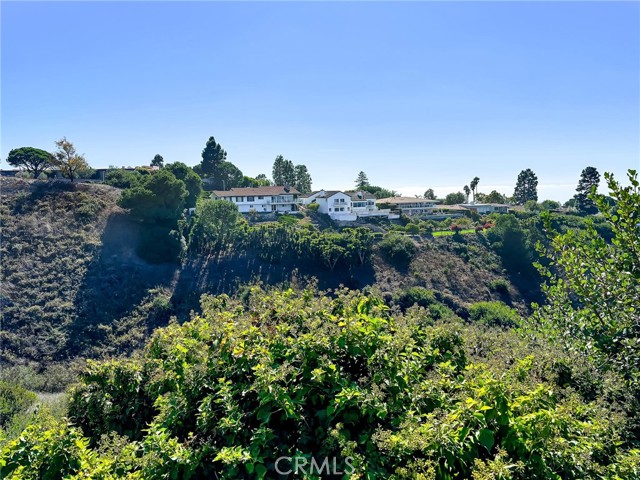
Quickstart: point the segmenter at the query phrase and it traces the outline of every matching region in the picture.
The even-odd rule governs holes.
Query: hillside
[[[173,314],[181,320],[188,319],[190,310],[198,310],[201,293],[235,293],[242,285],[259,281],[268,285],[296,282],[315,277],[320,289],[376,287],[389,296],[413,285],[435,290],[439,298],[463,316],[468,306],[477,301],[502,300],[524,311],[527,298],[509,280],[499,258],[482,236],[470,235],[457,240],[451,237],[416,239],[418,251],[408,267],[397,269],[374,249],[371,265],[333,271],[284,257],[278,261],[264,261],[256,251],[242,250],[223,256],[193,255],[181,266],[174,264],[153,265],[141,260],[135,252],[142,225],[133,221],[115,204],[121,190],[102,185],[41,182],[2,178],[2,280],[3,322],[0,334],[2,361],[12,364],[27,360],[46,363],[64,361],[72,357],[128,354],[140,346],[154,328],[167,323]]]
[[[14,237],[3,240],[5,299],[9,327],[3,340],[10,361],[76,358],[30,380],[21,366],[0,369],[0,476],[4,478],[281,478],[283,462],[315,466],[315,472],[299,471],[306,478],[349,478],[514,479],[637,479],[640,474],[640,362],[638,310],[640,287],[637,213],[640,203],[636,172],[631,173],[632,188],[609,181],[614,207],[602,195],[594,197],[602,216],[599,227],[591,219],[500,215],[487,233],[454,234],[441,238],[406,235],[416,224],[392,225],[383,236],[366,230],[320,231],[290,216],[265,226],[248,225],[227,202],[201,204],[199,212],[219,208],[233,212],[235,221],[221,226],[239,231],[235,237],[224,237],[224,229],[214,231],[218,249],[190,249],[190,258],[182,264],[149,265],[137,257],[143,224],[133,223],[112,203],[118,192],[104,187],[28,184],[9,185],[2,227]],[[537,257],[547,280],[544,305],[522,315],[495,299],[499,298],[523,311],[531,292],[516,287],[532,285],[530,245],[539,237],[541,220],[550,236]],[[86,363],[64,394],[41,395],[85,355],[103,357],[102,361]],[[206,215],[197,212],[189,226],[191,242]],[[344,280],[362,289],[320,290]],[[202,296],[198,313],[183,321],[196,296]],[[180,319],[161,328],[171,313]],[[314,268],[318,279],[303,285]],[[65,298],[57,301],[57,284]],[[204,291],[234,295],[200,295]]]

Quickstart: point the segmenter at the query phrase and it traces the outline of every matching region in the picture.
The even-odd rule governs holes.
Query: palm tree
[[[475,200],[477,191],[477,186],[479,182],[480,178],[476,176],[473,179],[470,183],[469,185],[471,190],[473,193],[473,200],[475,204]]]
[[[463,188],[464,192],[466,196],[466,201],[468,204],[469,200],[469,196],[471,192],[471,191],[468,185],[465,185]]]

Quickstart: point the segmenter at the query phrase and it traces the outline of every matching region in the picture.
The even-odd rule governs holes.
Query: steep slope
[[[150,288],[156,285],[158,268],[143,264],[133,253],[137,226],[128,221],[116,202],[119,190],[101,185],[73,184],[65,182],[39,182],[8,178],[1,178],[2,197],[1,208],[2,231],[0,252],[2,256],[1,280],[2,320],[0,331],[0,360],[11,363],[22,360],[58,361],[81,351],[80,347],[100,324],[107,324],[134,309]]]
[[[418,250],[408,267],[399,268],[388,263],[375,247],[371,265],[349,269],[318,268],[317,263],[287,257],[275,263],[264,261],[256,251],[237,251],[223,257],[194,255],[183,264],[150,265],[135,254],[142,225],[134,222],[115,204],[121,190],[101,185],[73,184],[65,182],[42,182],[1,178],[2,200],[1,206],[2,232],[0,250],[2,261],[1,276],[2,322],[0,330],[0,361],[11,364],[32,361],[48,364],[79,356],[101,357],[128,354],[140,347],[154,328],[166,324],[173,315],[184,321],[192,310],[198,311],[201,293],[236,293],[243,284],[260,281],[265,284],[293,283],[316,277],[319,289],[376,287],[389,297],[401,290],[416,286],[432,289],[440,299],[464,317],[467,307],[478,300],[502,300],[524,311],[525,299],[509,281],[498,257],[488,245],[484,236],[469,235],[462,238],[416,238]]]

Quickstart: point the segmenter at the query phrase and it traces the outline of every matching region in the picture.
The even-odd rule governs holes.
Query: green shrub
[[[416,235],[420,233],[420,227],[418,224],[414,223],[409,223],[404,227],[405,232],[414,235]]]
[[[509,292],[509,282],[504,279],[495,279],[490,282],[489,287],[492,291],[504,294],[508,294]]]
[[[394,293],[393,298],[394,303],[398,305],[405,310],[413,305],[417,305],[423,307],[428,307],[438,302],[437,301],[434,292],[423,287],[415,286],[417,287],[412,287],[405,290],[400,289]]]
[[[36,401],[36,394],[17,385],[9,383],[4,381],[0,381],[0,429],[8,426],[16,415],[24,412]]]
[[[405,266],[411,261],[417,250],[415,243],[408,237],[395,233],[387,233],[379,244],[380,252],[391,262],[399,266]]]
[[[513,479],[633,478],[638,468],[638,451],[623,449],[625,430],[605,405],[583,401],[569,391],[560,396],[551,385],[531,375],[536,368],[536,357],[518,358],[497,374],[483,364],[472,364],[466,354],[478,345],[464,347],[463,324],[439,323],[431,327],[414,309],[406,315],[392,315],[379,298],[345,290],[334,292],[334,299],[311,290],[264,291],[256,286],[244,291],[242,302],[223,296],[202,298],[203,316],[157,331],[139,358],[90,364],[79,385],[71,393],[69,412],[76,427],[57,423],[30,426],[19,439],[8,443],[0,454],[1,478],[276,478],[275,461],[278,457],[335,458],[343,466],[347,457],[353,466],[352,478],[419,478],[427,472],[433,479],[498,478],[507,470]]]
[[[290,215],[279,215],[277,218],[278,223],[285,225],[294,225],[298,223],[299,219],[294,216]]]
[[[516,327],[519,323],[520,318],[516,311],[501,302],[478,302],[470,307],[469,310],[470,320],[488,325],[494,327],[508,327],[506,328]]]

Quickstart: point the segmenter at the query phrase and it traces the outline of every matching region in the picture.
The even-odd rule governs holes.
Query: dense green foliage
[[[205,147],[202,152],[202,161],[199,167],[199,169],[203,176],[212,177],[216,176],[222,162],[226,161],[227,156],[227,152],[223,149],[221,145],[216,142],[213,136],[208,139]]]
[[[104,183],[117,188],[127,189],[135,186],[142,182],[143,175],[138,170],[111,169],[105,175]]]
[[[592,167],[586,167],[582,172],[576,190],[575,201],[575,205],[578,211],[583,214],[593,214],[597,212],[598,208],[590,197],[592,192],[598,187],[600,180],[600,175],[596,168]]]
[[[176,178],[184,183],[188,193],[184,205],[185,208],[192,208],[196,206],[196,203],[202,192],[202,184],[201,179],[198,174],[185,164],[180,162],[176,162],[171,164],[167,164],[164,168],[173,174]]]
[[[28,172],[35,178],[50,168],[54,162],[54,158],[52,154],[46,151],[37,148],[29,147],[21,147],[10,151],[7,158],[7,163],[17,168],[26,170]]]
[[[379,245],[379,248],[383,255],[390,261],[397,265],[406,266],[410,261],[416,251],[416,247],[414,242],[411,239],[396,233],[388,233]]]
[[[469,195],[465,196],[465,194],[461,192],[457,192],[453,193],[447,194],[444,200],[444,204],[447,205],[451,205],[460,204],[464,203],[468,196]]]
[[[520,345],[513,333],[501,339],[517,350],[503,364],[487,363],[476,353],[481,344],[486,350],[496,333],[465,329],[458,322],[434,322],[427,311],[419,309],[392,315],[379,298],[341,290],[333,300],[309,290],[265,291],[254,286],[240,301],[225,297],[203,297],[203,316],[157,332],[139,359],[91,363],[70,396],[69,412],[72,425],[33,426],[3,448],[0,472],[7,479],[49,474],[109,478],[274,478],[278,457],[335,458],[343,471],[351,464],[353,478],[496,478],[529,479],[633,478],[640,469],[639,451],[630,449],[623,418],[607,409],[604,403],[591,402],[562,388],[544,352]]]
[[[469,312],[470,320],[482,323],[492,327],[516,327],[519,323],[519,315],[514,310],[510,308],[502,302],[478,302],[470,307]]]
[[[23,413],[36,401],[36,394],[27,390],[21,386],[8,383],[4,381],[0,381],[0,431],[7,428],[16,415]]]
[[[158,173],[144,177],[141,182],[128,189],[124,190],[119,201],[119,205],[130,210],[132,216],[142,221],[157,222],[174,222],[181,216],[188,193],[184,183],[175,177],[173,173],[167,169],[162,169]]]
[[[623,188],[610,174],[605,175],[612,196],[618,204],[613,208],[603,195],[592,195],[592,199],[612,229],[613,237],[610,244],[589,220],[585,231],[568,230],[564,235],[554,231],[550,217],[546,215],[543,222],[554,237],[547,251],[543,251],[553,262],[554,270],[538,266],[551,282],[545,289],[548,302],[537,311],[535,318],[539,323],[535,328],[536,334],[554,339],[569,349],[594,360],[603,372],[612,370],[621,373],[630,387],[636,417],[640,417],[640,310],[638,303],[640,296],[640,185],[635,171],[629,171],[629,186]],[[636,436],[640,431],[640,420],[635,426]]]
[[[155,167],[153,166],[161,168],[164,166],[164,159],[160,154],[156,154],[152,160],[150,164],[150,166]]]
[[[274,161],[272,172],[273,181],[275,185],[288,185],[294,187],[300,192],[304,194],[311,193],[312,180],[310,175],[306,166],[302,164],[294,165],[292,161],[284,158],[282,155],[278,155]]]
[[[521,171],[518,176],[513,196],[513,200],[516,205],[524,205],[526,202],[531,201],[537,202],[538,198],[537,190],[538,180],[534,172],[529,168]]]

